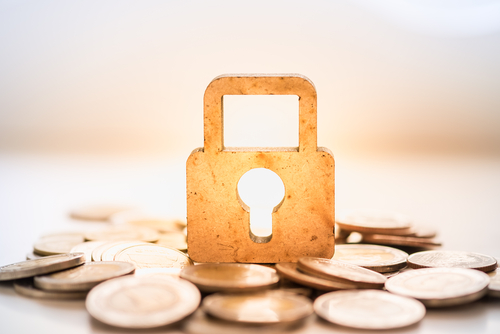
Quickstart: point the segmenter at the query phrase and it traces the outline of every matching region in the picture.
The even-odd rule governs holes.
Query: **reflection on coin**
[[[82,234],[78,233],[63,233],[61,234],[56,234],[44,236],[37,240],[34,246],[34,252],[41,255],[51,255],[64,254],[69,253],[74,246],[81,243],[85,241]]]
[[[399,236],[393,235],[371,234],[363,234],[362,241],[368,243],[373,243],[386,245],[399,246],[405,246],[421,248],[426,249],[439,247],[443,244],[441,242],[432,238],[424,238],[412,236]]]
[[[70,252],[73,253],[77,252],[81,252],[85,253],[86,262],[91,262],[92,260],[92,251],[99,246],[105,243],[105,241],[86,241],[88,242],[83,242],[74,246],[71,250]]]
[[[351,283],[363,288],[382,288],[386,280],[384,276],[379,273],[352,264],[330,259],[310,257],[299,258],[297,265],[298,269],[308,274],[335,281]]]
[[[115,226],[109,228],[86,233],[85,235],[85,239],[91,241],[105,241],[103,240],[112,241],[139,240],[146,242],[153,242],[157,241],[159,237],[158,233],[154,230],[147,228],[128,226]]]
[[[396,235],[406,235],[411,234],[412,223],[413,223],[412,219],[398,213],[374,211],[364,211],[349,215],[339,221],[336,222],[339,227],[346,231],[354,231],[364,233],[378,233]]]
[[[132,246],[141,245],[149,245],[149,243],[147,243],[140,241],[125,241],[115,244],[113,244],[102,253],[101,257],[101,261],[114,261],[116,255],[122,251]]]
[[[386,292],[378,290],[354,290],[349,291],[338,291],[325,294],[317,298],[314,303],[314,311],[322,318],[336,324],[349,327],[374,330],[384,330],[408,326],[419,321],[424,317],[426,310],[423,304],[414,299],[396,295]]]
[[[185,227],[185,223],[179,220],[175,220],[148,214],[140,211],[124,211],[118,213],[111,216],[109,220],[114,224],[127,224],[138,227],[145,227],[153,229],[159,232],[165,233],[174,232],[181,232],[184,227]]]
[[[201,291],[208,292],[214,292],[219,291],[232,292],[253,291],[267,289],[278,283],[279,277],[274,269],[260,265],[235,263],[208,263],[184,268],[181,272],[181,277],[195,284]]]
[[[310,287],[320,290],[327,291],[349,289],[354,289],[358,288],[355,284],[338,282],[325,279],[305,274],[297,270],[297,266],[296,263],[276,263],[276,269],[278,273],[287,279],[296,283]]]
[[[111,262],[104,262],[95,262],[87,263],[75,268],[41,276],[36,276],[34,279],[34,283],[37,288],[54,291],[87,291],[98,284],[106,280],[132,273],[135,269],[135,265],[125,262],[119,262],[115,261]]]
[[[173,248],[183,251],[187,251],[187,247],[186,236],[181,232],[173,232],[169,233],[161,234],[159,240],[155,243],[161,245]]]
[[[88,220],[100,221],[104,221],[108,220],[110,216],[117,213],[121,211],[130,210],[130,207],[113,205],[90,205],[88,206],[83,206],[79,208],[76,208],[70,212],[70,216],[75,219]]]
[[[49,273],[74,267],[79,265],[85,262],[85,257],[84,253],[70,253],[72,254],[67,254],[48,256],[38,259],[24,261],[0,267],[0,281],[30,277]]]
[[[122,251],[115,256],[115,260],[129,262],[135,264],[137,269],[154,268],[182,268],[193,265],[192,260],[185,254],[175,249],[153,244],[148,245],[138,245],[130,247]]]
[[[200,293],[194,285],[186,281],[172,278],[158,278],[126,276],[104,282],[93,288],[88,295],[86,301],[86,308],[91,315],[98,320],[109,325],[125,328],[151,328],[165,325],[176,322],[193,313],[199,305],[201,297]]]
[[[263,324],[294,321],[307,317],[313,312],[311,301],[306,297],[277,290],[257,293],[233,294],[213,294],[204,298],[202,306],[204,311],[215,317],[226,320],[248,323],[258,323]]]
[[[397,294],[417,299],[429,307],[438,307],[460,305],[479,299],[487,293],[487,288],[490,280],[487,274],[476,270],[457,268],[430,268],[408,271],[404,272],[388,279],[385,286],[388,291]]]
[[[358,245],[336,245],[335,249],[335,253],[332,259],[353,264],[382,273],[396,271],[406,266],[407,253],[397,249],[389,247],[374,245],[360,244]]]
[[[490,283],[488,287],[489,290],[488,294],[491,296],[500,298],[500,268],[498,268],[494,271],[493,271],[488,274],[490,278]]]
[[[454,267],[457,268],[467,268],[480,270],[486,272],[491,271],[498,267],[496,259],[490,256],[477,253],[460,251],[453,251],[437,250],[435,251],[425,251],[412,254],[408,258],[408,266],[415,269],[420,268]]]
[[[74,292],[58,292],[41,290],[36,288],[33,283],[33,279],[29,278],[18,280],[14,281],[14,288],[16,292],[22,295],[33,298],[44,299],[56,299],[60,300],[75,299],[85,299],[87,292],[80,292],[82,291]]]

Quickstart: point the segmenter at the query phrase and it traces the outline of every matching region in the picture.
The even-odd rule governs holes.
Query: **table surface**
[[[95,157],[2,153],[0,157],[0,266],[23,260],[37,237],[45,233],[99,228],[105,223],[75,221],[68,217],[69,209],[86,204],[125,204],[174,218],[185,217],[185,157]],[[360,208],[368,208],[397,211],[412,216],[418,223],[436,228],[443,243],[443,249],[472,251],[500,257],[499,231],[500,225],[500,158],[482,157],[438,157],[434,156],[394,157],[368,157],[336,156],[336,208],[338,216]],[[2,282],[0,286],[0,321],[3,333],[120,333],[128,331],[110,327],[93,320],[85,310],[84,301],[45,301],[20,296],[14,291],[10,282]],[[470,304],[457,307],[427,310],[425,318],[418,324],[406,328],[389,331],[395,333],[500,333],[500,299],[490,297]],[[312,316],[295,326],[262,327],[233,325],[208,318],[198,310],[194,315],[176,325],[145,331],[149,333],[238,333],[276,332],[305,333],[367,333],[334,325]]]

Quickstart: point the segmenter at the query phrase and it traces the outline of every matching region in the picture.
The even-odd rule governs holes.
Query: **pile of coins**
[[[234,263],[194,263],[187,254],[185,223],[143,214],[137,211],[100,207],[94,212],[81,209],[72,213],[72,217],[107,220],[111,223],[107,228],[76,233],[62,233],[43,236],[36,241],[27,261],[0,267],[0,281],[13,280],[14,289],[20,294],[34,298],[59,299],[84,299],[87,310],[91,316],[101,322],[115,327],[135,329],[152,328],[177,323],[200,309],[192,318],[199,319],[201,312],[229,327],[239,322],[249,326],[295,324],[304,321],[313,313],[336,325],[364,329],[389,329],[409,326],[423,319],[428,307],[446,307],[473,302],[487,294],[500,298],[500,281],[496,259],[487,255],[467,252],[438,250],[418,250],[436,247],[435,233],[419,231],[411,220],[399,215],[352,215],[347,219],[338,222],[337,239],[348,243],[338,242],[332,259],[301,257],[297,263],[282,263],[265,265]],[[417,251],[410,255],[403,250],[380,244],[391,244],[386,240],[399,240],[395,245],[405,248],[411,246]],[[371,239],[370,244],[349,242],[352,233],[361,233],[361,243]],[[192,328],[197,322],[189,321],[184,324],[188,331],[201,331]],[[419,243],[400,240],[425,239]]]

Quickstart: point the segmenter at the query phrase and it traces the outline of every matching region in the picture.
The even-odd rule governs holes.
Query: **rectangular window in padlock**
[[[298,96],[294,95],[224,95],[223,99],[224,121],[224,146],[228,148],[235,147],[298,147],[299,141],[299,107]]]

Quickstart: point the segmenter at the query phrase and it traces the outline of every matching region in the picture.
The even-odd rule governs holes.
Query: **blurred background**
[[[226,73],[301,73],[313,81],[318,91],[318,144],[329,148],[336,154],[370,155],[433,154],[500,155],[500,0],[306,1],[88,1],[82,2],[1,0],[0,8],[0,151],[88,154],[132,154],[188,157],[190,151],[203,144],[202,101],[205,88],[214,77]],[[244,142],[249,136],[245,133],[238,138],[238,126],[251,132],[267,131],[292,146],[296,145],[298,122],[295,109],[289,114],[286,102],[277,101],[276,113],[250,111],[242,123],[237,106],[226,108],[226,135],[232,145],[255,146],[254,142]],[[275,146],[274,138],[268,139],[269,146]]]

